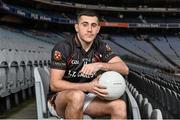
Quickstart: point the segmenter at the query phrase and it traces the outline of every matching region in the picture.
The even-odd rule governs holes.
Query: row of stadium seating
[[[15,29],[7,27],[1,26],[0,29],[0,43],[1,41],[0,48],[0,102],[2,103],[0,107],[0,111],[3,112],[10,110],[13,106],[19,105],[22,101],[26,100],[28,96],[32,96],[34,89],[34,76],[33,71],[34,67],[38,66],[41,67],[45,67],[49,65],[50,63],[50,49],[52,49],[52,42],[50,45],[48,42],[36,39],[26,35],[22,32],[24,30],[19,29]]]
[[[129,81],[132,85],[136,86],[136,88],[144,94],[152,101],[153,101],[152,104],[154,107],[158,107],[162,112],[163,110],[163,118],[180,118],[179,114],[178,113],[180,112],[179,109],[180,101],[179,86],[175,87],[174,87],[175,85],[171,83],[167,83],[169,81],[163,80],[157,80],[156,76],[155,78],[151,77],[151,79],[145,74],[144,74],[136,69],[133,69],[131,66],[131,71],[129,77],[128,75]],[[168,87],[170,86],[173,86],[172,89]],[[170,78],[169,82],[171,80]],[[170,85],[168,86],[166,84]]]
[[[156,37],[154,38],[158,40],[149,41],[160,51],[175,64],[179,67],[177,68],[180,68],[180,60],[178,59],[180,59],[179,55],[180,57],[179,47],[176,46],[179,44],[180,44],[180,40],[174,39],[170,41],[168,37],[162,37],[158,36],[160,37]],[[172,43],[174,46],[173,48],[171,45]],[[178,44],[176,45],[173,44]],[[174,42],[171,42],[172,41]]]
[[[162,112],[158,109],[153,109],[152,105],[151,104],[149,100],[148,102],[148,98],[144,98],[142,94],[138,93],[140,92],[138,91],[137,90],[132,84],[127,81],[126,84],[127,82],[127,86],[135,99],[138,105],[140,110],[142,120],[143,119],[163,119],[162,114]]]
[[[163,39],[168,39],[165,41],[158,41],[158,39],[151,40],[151,42],[148,42],[144,40],[138,40],[138,38],[131,35],[119,36],[121,35],[116,36],[114,35],[112,36],[111,36],[110,40],[104,40],[107,42],[112,46],[115,52],[121,56],[130,56],[130,57],[138,59],[140,61],[146,62],[151,64],[151,63],[159,67],[176,70],[177,68],[176,64],[180,65],[179,64],[179,49],[177,46],[180,40],[176,37],[171,37],[173,36],[167,37],[163,37]],[[29,51],[28,55],[31,52],[36,52],[34,51],[41,52],[51,51],[53,45],[54,44],[63,39],[64,39],[65,34],[56,33],[50,32],[42,32],[34,30],[30,30],[14,29],[5,27],[1,27],[0,30],[3,34],[2,33],[0,37],[1,39],[1,43],[0,48],[2,49],[6,48],[10,50],[14,49],[17,51]],[[162,42],[159,44],[163,44],[162,48],[158,46],[154,47],[156,45],[151,45],[156,43],[157,42]],[[160,49],[162,52],[160,52],[156,49]],[[170,61],[166,59],[167,56],[170,60]],[[171,64],[173,60],[175,64]],[[30,47],[29,43],[33,45]],[[164,47],[165,49],[167,51],[164,51]],[[164,54],[162,54],[163,51]],[[156,38],[158,37],[153,37]]]
[[[166,46],[166,50],[162,55],[162,53],[157,50],[157,48],[160,49],[162,48],[155,47],[149,42],[148,42],[144,40],[138,40],[138,38],[131,35],[127,36],[128,35],[122,36],[113,35],[110,40],[104,40],[107,42],[111,45],[116,53],[121,56],[129,56],[133,58],[135,58],[140,61],[148,63],[152,65],[154,64],[155,66],[173,70],[176,71],[176,66],[170,62],[163,56],[165,54],[169,59],[175,63],[180,64],[178,63],[179,55],[179,49],[177,46],[180,40],[176,37],[166,37],[168,41],[168,42]],[[46,32],[42,32],[34,30],[13,29],[5,27],[1,27],[0,30],[3,34],[0,35],[1,41],[0,48],[2,49],[6,48],[10,50],[15,48],[15,51],[26,51],[30,52],[28,54],[32,52],[44,52],[49,51],[52,49],[53,44],[57,43],[59,41],[64,39],[65,34],[60,33]],[[151,41],[151,43],[152,43],[159,40],[157,40],[156,39]],[[167,50],[172,52],[168,54]],[[32,46],[29,45],[32,44]]]
[[[128,35],[122,36],[112,35],[110,41],[113,42],[120,47],[126,50],[127,51],[126,53],[123,53],[123,51],[120,51],[119,50],[119,55],[122,52],[122,55],[125,54],[129,55],[133,54],[132,58],[133,57],[135,56],[140,60],[145,61],[156,65],[157,66],[166,68],[173,69],[176,71],[179,67],[178,67],[180,64],[178,58],[179,60],[179,54],[178,48],[174,48],[174,52],[169,46],[170,45],[164,45],[162,41],[160,44],[162,46],[158,46],[156,47],[150,43],[161,42],[157,40],[156,39],[148,41],[142,40],[141,41],[136,39],[136,37],[131,36],[133,35],[126,36]],[[179,44],[179,39],[174,37],[173,42],[174,43]],[[163,49],[161,52],[157,49]],[[167,37],[166,38],[170,39],[173,37]],[[131,54],[127,54],[127,53],[128,52],[132,53]],[[173,51],[170,53],[168,52]],[[169,44],[171,44],[170,41]],[[166,58],[168,57],[169,59]]]
[[[26,17],[43,20],[49,21],[57,23],[71,24],[75,23],[76,19],[74,14],[64,12],[64,11],[59,14],[60,13],[53,11],[55,12],[50,12],[46,10],[43,10],[43,11],[31,8],[21,6],[13,5],[5,3],[2,2],[2,8],[10,11],[11,12],[15,12],[15,13],[23,16]],[[116,22],[133,23],[145,23],[143,24],[152,23],[161,23],[165,24],[174,23],[180,23],[178,22],[180,18],[177,18],[180,16],[172,17],[172,18],[169,16],[165,17],[167,16],[160,17],[156,15],[155,16],[147,17],[147,15],[139,14],[127,14],[123,15],[122,13],[121,18],[118,14],[114,16],[102,15],[102,21],[107,22]],[[89,6],[92,8],[94,7],[94,9],[99,9],[99,7],[98,5]],[[66,4],[70,6],[70,7],[74,7],[74,5],[72,3]],[[104,6],[104,10],[106,9]],[[82,5],[78,4],[79,5],[81,6]],[[85,4],[84,6],[86,6]],[[110,6],[109,8],[111,8]],[[63,2],[62,3],[63,5]]]
[[[153,70],[154,69],[149,69],[145,67],[133,64],[127,64],[131,67],[132,71],[139,73],[149,79],[156,82],[161,85],[162,85],[167,88],[171,89],[177,92],[178,93],[180,93],[180,79],[179,81],[180,77],[179,76],[166,73],[162,73],[161,71]]]
[[[45,52],[51,50],[53,46],[48,44],[50,43],[54,44],[50,38],[47,40],[46,41],[45,37],[41,39],[37,39],[36,35],[33,36],[35,37],[33,37],[29,35],[25,34],[25,30],[12,28],[3,26],[0,26],[0,42],[1,40],[0,48],[3,49],[15,49],[21,51],[29,51],[29,50],[33,52],[34,51],[38,52],[41,51]],[[29,33],[30,35],[30,32]],[[47,49],[44,49],[45,48]]]

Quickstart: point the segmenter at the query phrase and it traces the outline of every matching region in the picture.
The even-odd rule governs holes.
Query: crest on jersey
[[[106,50],[108,51],[112,51],[111,47],[110,46],[106,44]]]
[[[59,61],[60,61],[62,56],[61,53],[62,52],[56,51],[54,53],[54,60]]]

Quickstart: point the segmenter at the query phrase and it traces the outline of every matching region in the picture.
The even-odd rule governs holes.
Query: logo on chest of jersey
[[[72,60],[68,61],[68,64],[76,65],[79,64],[79,60],[75,60],[71,59]]]
[[[73,60],[72,59],[71,64],[79,64],[79,60]]]
[[[67,60],[67,64],[70,65],[75,65],[79,64],[79,60],[74,59],[71,57],[70,56]]]

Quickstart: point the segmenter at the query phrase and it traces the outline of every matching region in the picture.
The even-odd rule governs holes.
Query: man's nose
[[[92,31],[92,26],[89,25],[88,27],[88,31]]]

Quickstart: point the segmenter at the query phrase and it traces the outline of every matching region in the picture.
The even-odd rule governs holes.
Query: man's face
[[[99,22],[98,23],[98,18],[95,16],[81,16],[77,24],[75,24],[75,28],[77,33],[80,40],[86,43],[92,43],[98,33],[100,29]]]

